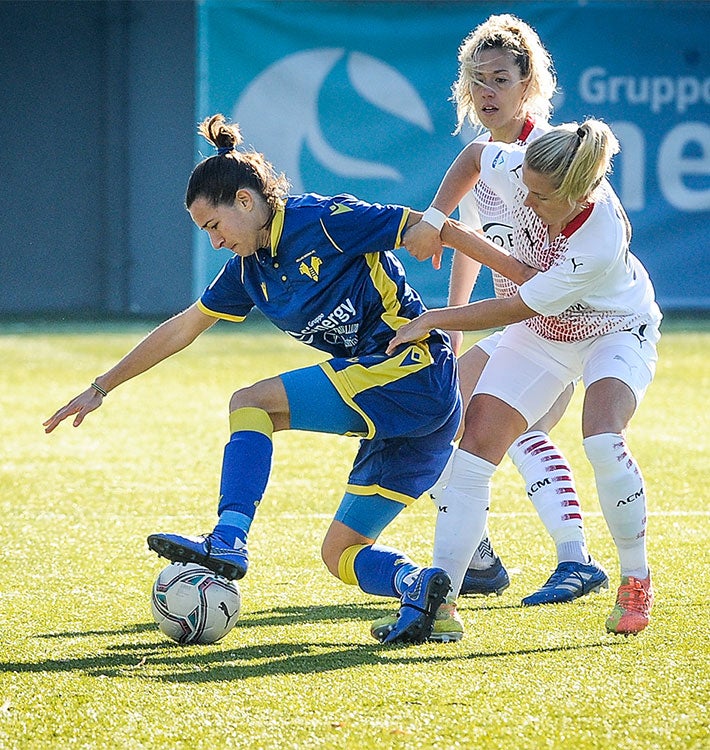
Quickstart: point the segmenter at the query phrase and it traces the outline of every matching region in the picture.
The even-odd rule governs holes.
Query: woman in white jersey
[[[648,625],[653,595],[646,551],[646,501],[642,474],[626,443],[624,433],[654,375],[661,317],[648,274],[629,250],[631,228],[622,206],[606,178],[619,142],[603,122],[588,120],[581,126],[567,125],[552,129],[525,148],[510,143],[469,144],[450,168],[451,183],[470,189],[479,177],[494,189],[511,208],[514,227],[513,245],[520,260],[537,271],[510,296],[429,311],[397,331],[389,350],[423,336],[434,327],[456,330],[480,330],[507,325],[477,384],[466,412],[464,432],[454,457],[451,476],[439,502],[448,510],[438,515],[433,563],[449,571],[454,592],[460,587],[468,562],[486,526],[492,475],[513,441],[548,410],[570,382],[581,377],[586,390],[582,418],[583,446],[594,471],[600,506],[619,553],[621,580],[615,605],[605,624],[609,633],[636,634]],[[440,252],[438,230],[423,222],[418,237],[408,238],[407,247],[420,260]],[[447,226],[441,237],[447,242]]]
[[[453,89],[458,121],[456,133],[460,132],[465,121],[485,130],[475,139],[475,143],[499,142],[527,144],[550,129],[548,122],[556,81],[552,61],[537,34],[528,24],[512,15],[493,15],[467,35],[459,50],[459,75]],[[571,383],[547,414],[514,441],[509,451],[512,461],[522,475],[528,495],[556,546],[557,568],[541,588],[523,599],[524,606],[571,601],[609,584],[606,572],[591,557],[586,547],[581,510],[569,463],[548,435],[569,404],[574,389]],[[485,181],[480,179],[465,195],[448,193],[446,178],[432,205],[449,215],[458,202],[461,221],[516,257],[510,209]],[[509,585],[509,577],[499,557],[494,553],[487,529],[471,560],[461,588],[461,595],[498,593]],[[464,403],[468,402],[481,373],[502,333],[497,332],[481,340],[461,356],[459,362],[460,382]],[[448,303],[452,306],[468,303],[481,265],[464,254],[454,253]],[[517,286],[495,272],[493,278],[496,296],[505,297],[515,293]],[[457,352],[462,342],[462,332],[450,332]],[[446,473],[431,493],[437,498],[446,482]]]

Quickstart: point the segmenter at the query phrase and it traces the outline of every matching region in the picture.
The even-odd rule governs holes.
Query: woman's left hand
[[[415,319],[405,324],[399,328],[387,347],[386,354],[391,355],[397,347],[408,342],[417,341],[425,338],[432,328],[428,323],[428,316],[426,312]]]
[[[443,252],[443,248],[438,230],[427,222],[423,221],[419,222],[407,229],[403,237],[403,243],[409,253],[417,260],[422,261],[432,258],[432,265],[435,270],[439,270],[441,266],[441,260]]]

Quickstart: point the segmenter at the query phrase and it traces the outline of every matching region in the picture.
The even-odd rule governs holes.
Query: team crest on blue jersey
[[[319,281],[319,271],[323,261],[313,253],[310,257],[300,259],[298,269],[301,274],[310,278],[315,282]]]

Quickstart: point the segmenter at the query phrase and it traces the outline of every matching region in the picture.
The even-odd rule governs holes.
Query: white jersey
[[[597,190],[598,199],[570,222],[559,235],[550,242],[547,227],[532,210],[523,205],[527,192],[521,178],[525,148],[514,144],[492,143],[482,151],[481,176],[511,209],[513,221],[513,244],[511,255],[541,272],[518,288],[522,301],[540,315],[524,321],[529,328],[544,339],[563,342],[580,341],[645,324],[658,324],[661,317],[647,272],[638,259],[629,252],[630,227],[617,197],[607,180]]]
[[[481,175],[473,189],[466,194],[459,205],[459,219],[470,228],[481,231],[488,239],[516,257],[513,245],[513,221],[510,208],[492,188]],[[515,143],[519,145],[526,145],[550,129],[550,125],[544,121],[536,121],[528,116]],[[516,284],[497,273],[492,272],[494,290],[497,297],[511,297],[517,290]],[[478,143],[491,143],[490,132],[484,132],[473,140]]]

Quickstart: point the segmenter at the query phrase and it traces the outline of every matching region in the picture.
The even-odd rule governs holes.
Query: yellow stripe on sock
[[[238,431],[247,430],[262,433],[268,437],[272,437],[274,427],[270,417],[266,411],[260,408],[254,407],[241,407],[230,413],[229,417],[230,429],[230,434]]]
[[[358,581],[355,573],[354,566],[355,558],[360,551],[370,545],[360,544],[358,545],[353,545],[345,549],[341,555],[338,565],[338,575],[341,581],[350,585],[357,585]]]

